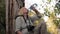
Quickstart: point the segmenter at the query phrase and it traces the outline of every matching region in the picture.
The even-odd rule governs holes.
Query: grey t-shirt
[[[22,33],[24,34],[28,34],[28,31],[26,27],[26,24],[22,16],[16,18],[16,21],[15,26],[16,24],[15,28],[15,32],[21,29],[22,28],[25,28],[23,29],[22,29]]]

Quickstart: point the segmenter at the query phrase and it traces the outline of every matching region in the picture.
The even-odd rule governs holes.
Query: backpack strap
[[[18,17],[22,16],[23,18],[23,15],[18,15],[14,18],[16,19]]]

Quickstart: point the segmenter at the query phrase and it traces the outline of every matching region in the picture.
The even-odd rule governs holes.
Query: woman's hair
[[[23,7],[18,11],[18,15],[22,15],[27,12],[29,11],[24,7]]]

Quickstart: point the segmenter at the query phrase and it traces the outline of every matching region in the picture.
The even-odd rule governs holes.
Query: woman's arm
[[[15,30],[16,34],[22,34],[21,30],[20,32],[21,26],[21,21],[20,17],[17,17],[16,20],[15,26]]]

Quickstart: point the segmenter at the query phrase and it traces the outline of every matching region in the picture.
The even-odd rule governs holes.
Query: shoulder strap
[[[14,18],[17,19],[19,17],[23,17],[23,19],[27,25],[26,20],[23,15],[18,15]],[[25,29],[28,27],[23,28],[21,26],[20,30],[21,32],[24,28]]]
[[[25,17],[22,15],[18,15],[14,18],[16,19],[18,17],[23,17],[24,20],[27,25],[27,23]]]
[[[16,19],[18,17],[22,16],[23,18],[23,15],[18,15],[14,18]]]

